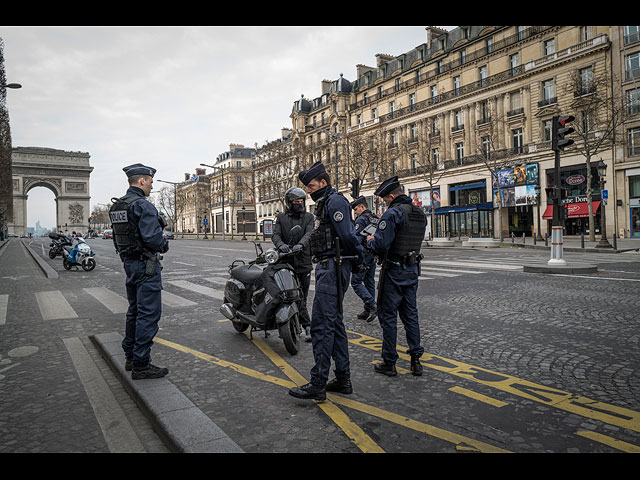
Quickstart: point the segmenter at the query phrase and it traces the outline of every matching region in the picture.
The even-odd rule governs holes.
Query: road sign
[[[608,190],[602,190],[601,195],[602,193],[602,198],[604,199],[608,199]]]

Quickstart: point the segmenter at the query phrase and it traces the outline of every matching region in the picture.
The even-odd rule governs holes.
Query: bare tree
[[[154,196],[149,198],[153,198],[152,202],[160,212],[162,212],[170,223],[171,229],[174,233],[176,231],[175,227],[177,222],[176,217],[175,199],[174,190],[175,187],[164,186],[159,190],[158,190]]]
[[[625,121],[626,113],[623,97],[616,93],[612,92],[612,78],[606,70],[594,73],[590,67],[581,70],[572,72],[570,79],[565,85],[566,93],[574,99],[571,105],[571,111],[575,112],[576,121],[567,126],[573,127],[575,132],[569,136],[576,142],[570,149],[575,149],[585,157],[587,176],[587,189],[586,193],[589,213],[588,221],[589,225],[589,241],[595,241],[595,226],[592,199],[592,182],[591,161],[606,149],[610,149],[614,145],[623,145],[625,140],[624,136],[615,137],[617,129]]]

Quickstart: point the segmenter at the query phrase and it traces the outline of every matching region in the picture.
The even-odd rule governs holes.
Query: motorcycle
[[[95,258],[94,260],[95,254],[86,243],[82,237],[76,237],[77,243],[72,249],[67,244],[63,248],[65,252],[63,256],[63,266],[66,270],[70,270],[74,266],[76,267],[81,266],[83,270],[90,271],[94,269],[96,265]]]
[[[59,255],[63,255],[65,246],[71,246],[73,242],[68,236],[58,233],[52,232],[47,235],[53,241],[50,243],[49,258],[54,259]]]
[[[287,261],[292,252],[286,254],[271,248],[265,253],[259,243],[253,242],[256,252],[256,259],[245,264],[244,260],[234,260],[229,267],[229,278],[225,286],[223,303],[219,311],[231,321],[236,331],[243,332],[251,326],[251,335],[254,330],[264,330],[267,337],[272,330],[278,330],[280,337],[283,341],[286,349],[293,356],[299,351],[299,339],[302,330],[300,324],[299,315],[303,295],[293,268]],[[297,225],[292,228],[292,233],[301,226]]]

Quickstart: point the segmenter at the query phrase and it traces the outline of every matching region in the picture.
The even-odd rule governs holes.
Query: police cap
[[[374,194],[380,197],[383,197],[387,195],[391,192],[400,187],[400,182],[399,184],[398,176],[394,176],[384,181],[376,190]]]
[[[127,177],[131,177],[135,175],[145,175],[153,177],[156,172],[156,169],[137,163],[123,168],[123,171],[126,173]]]
[[[326,172],[324,165],[320,162],[316,162],[307,170],[300,172],[298,176],[300,181],[306,186],[308,185],[310,181],[314,179],[319,175]]]
[[[366,198],[363,196],[361,196],[359,197],[350,203],[351,208],[353,209],[360,204],[365,204],[366,206]]]

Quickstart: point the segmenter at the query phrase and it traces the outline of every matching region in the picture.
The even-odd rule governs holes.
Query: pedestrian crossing
[[[163,287],[162,296],[163,312],[196,306],[200,302],[216,302],[215,309],[224,296],[224,287],[228,278],[228,267],[217,267],[195,272],[188,269],[163,272]],[[106,314],[125,315],[129,305],[125,294],[118,293],[104,286],[82,288],[80,292],[74,292],[66,295],[60,290],[43,291],[30,293],[32,299],[35,303],[43,321],[79,318],[76,310],[90,302],[91,310],[100,309]],[[442,280],[464,276],[474,277],[492,271],[522,271],[522,266],[515,263],[509,263],[503,259],[498,262],[493,259],[468,261],[432,258],[422,260],[419,281]],[[0,294],[0,327],[10,321],[7,316],[12,308],[10,294]],[[315,279],[312,272],[309,292],[315,292]],[[380,268],[377,266],[375,277],[378,282]],[[25,301],[21,296],[20,305]]]

